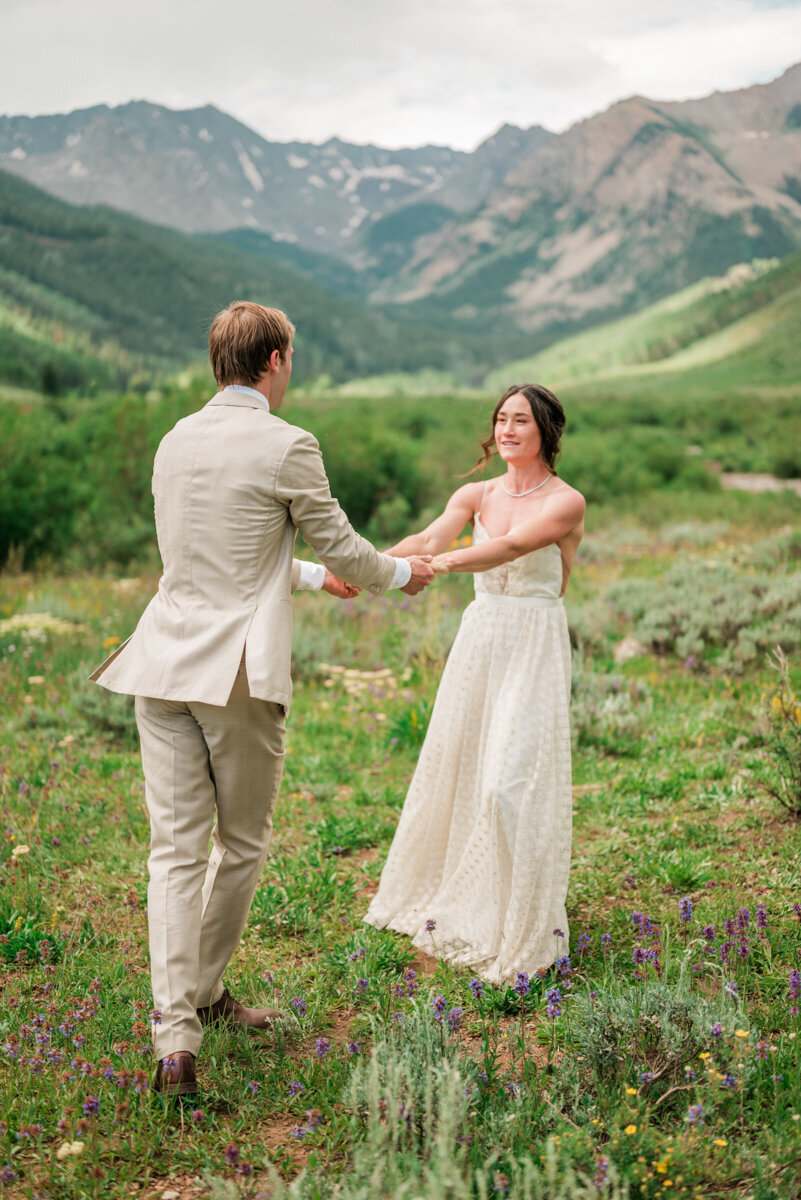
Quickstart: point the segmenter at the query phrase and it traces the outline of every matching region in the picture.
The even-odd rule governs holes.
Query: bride
[[[583,528],[585,505],[582,495],[559,479],[555,467],[565,423],[564,410],[555,395],[538,384],[509,387],[494,409],[490,434],[476,469],[485,467],[496,450],[507,466],[504,476],[459,487],[435,522],[391,549],[393,555],[433,554],[436,573],[475,572],[475,599],[466,609],[440,684],[428,730],[379,886],[364,920],[408,934],[419,947],[468,966],[494,983],[549,966],[558,954],[567,954],[566,896],[570,862],[572,807],[569,725],[570,655],[563,596]],[[473,545],[467,549],[445,550],[469,522],[473,524]]]

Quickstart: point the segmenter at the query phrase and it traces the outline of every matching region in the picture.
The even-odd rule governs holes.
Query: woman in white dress
[[[391,551],[400,555],[432,553],[437,573],[475,572],[475,600],[467,607],[444,671],[430,723],[378,889],[364,920],[408,934],[418,947],[469,967],[493,983],[549,966],[568,946],[565,904],[570,866],[572,810],[569,722],[570,652],[562,598],[583,528],[585,505],[582,495],[559,479],[554,468],[566,419],[560,402],[543,386],[527,384],[510,388],[496,405],[480,468],[497,452],[506,464],[506,474],[485,483],[469,483],[455,491],[442,515],[423,531],[405,539]],[[473,545],[467,549],[445,550],[468,523],[473,523]]]

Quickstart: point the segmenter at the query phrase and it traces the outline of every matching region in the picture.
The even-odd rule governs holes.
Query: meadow
[[[665,492],[591,525],[567,595],[573,648],[574,848],[566,937],[555,934],[556,965],[543,974],[498,988],[438,960],[435,928],[427,954],[360,921],[377,881],[470,580],[454,576],[419,598],[296,596],[295,683],[287,763],[271,853],[229,981],[236,996],[281,1007],[284,1019],[264,1038],[219,1029],[206,1037],[200,1062],[201,1096],[182,1106],[153,1095],[146,927],[147,820],[131,703],[88,684],[86,673],[133,625],[156,584],[156,572],[8,570],[0,577],[0,697],[3,848],[0,852],[0,960],[3,966],[0,1030],[0,1193],[13,1197],[298,1198],[536,1198],[695,1196],[793,1197],[801,1194],[801,1067],[798,1054],[801,934],[799,870],[801,779],[801,671],[801,544],[795,495],[732,496],[700,491],[694,517],[671,514]],[[779,644],[791,662],[788,676],[771,654]]]

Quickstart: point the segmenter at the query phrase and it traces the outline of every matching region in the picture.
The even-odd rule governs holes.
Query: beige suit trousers
[[[227,706],[136,697],[136,709],[151,826],[148,903],[149,936],[154,1006],[162,1016],[154,1031],[155,1053],[160,1059],[183,1049],[197,1055],[203,1037],[196,1009],[210,1005],[222,996],[222,975],[241,938],[253,896],[269,848],[273,812],[284,764],[285,715],[281,705],[250,696],[243,662]]]

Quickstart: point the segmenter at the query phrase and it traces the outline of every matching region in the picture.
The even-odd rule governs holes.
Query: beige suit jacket
[[[293,547],[298,528],[331,572],[379,595],[393,582],[395,559],[380,553],[354,531],[331,493],[317,442],[309,433],[285,422],[254,397],[228,390],[217,395],[200,411],[181,420],[161,442],[154,461],[153,484],[157,536],[164,569],[157,592],[130,638],[90,677],[112,691],[161,699],[226,705],[244,652],[251,696],[289,706],[292,627]]]

